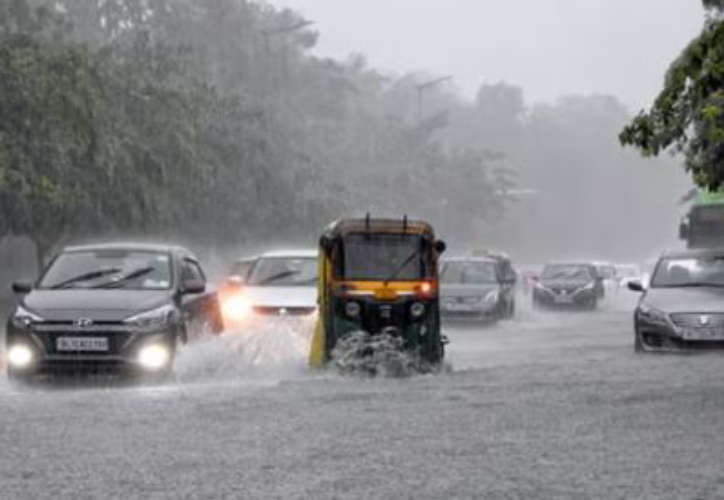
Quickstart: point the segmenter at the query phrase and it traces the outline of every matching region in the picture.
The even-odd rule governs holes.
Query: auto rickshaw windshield
[[[343,237],[342,248],[343,258],[341,264],[337,269],[340,276],[345,279],[354,280],[382,281],[391,279],[403,281],[410,281],[424,279],[430,276],[434,265],[431,261],[431,256],[429,246],[420,234],[350,234]]]

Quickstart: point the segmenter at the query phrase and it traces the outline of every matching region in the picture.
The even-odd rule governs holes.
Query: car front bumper
[[[493,321],[499,318],[500,306],[498,302],[490,303],[482,303],[468,304],[460,303],[455,300],[444,300],[440,306],[440,314],[443,319],[461,321]]]
[[[645,350],[656,351],[691,351],[715,349],[724,349],[724,327],[710,328],[685,326],[685,327],[675,325],[670,320],[659,322],[650,321],[643,318],[637,313],[635,317],[635,331]]]
[[[590,289],[574,291],[570,291],[565,293],[557,293],[551,290],[538,288],[534,288],[533,293],[533,300],[536,304],[548,307],[564,308],[577,307],[585,307],[589,306],[597,300],[597,295],[595,289]]]
[[[13,347],[22,346],[28,348],[31,354],[30,361],[22,365],[14,364],[10,355],[7,366],[13,373],[27,376],[64,373],[152,374],[171,370],[174,361],[177,335],[176,329],[170,326],[163,329],[145,331],[117,325],[100,325],[90,328],[76,329],[67,325],[37,325],[27,328],[19,328],[9,323],[7,330],[6,343],[6,353],[10,354]],[[84,350],[67,350],[61,347],[60,339],[103,339],[107,349],[98,351]],[[160,366],[149,366],[143,362],[141,355],[144,348],[155,346],[166,351],[168,359]]]

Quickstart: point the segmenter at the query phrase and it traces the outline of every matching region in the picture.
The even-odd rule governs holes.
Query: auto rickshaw
[[[441,334],[439,307],[438,258],[445,249],[445,242],[435,239],[433,228],[426,222],[409,220],[405,217],[399,220],[370,218],[368,214],[367,218],[338,220],[327,227],[320,239],[318,291],[319,315],[310,350],[309,364],[314,367],[321,367],[331,360],[333,350],[340,339],[353,332],[366,332],[373,336],[384,334],[400,339],[404,350],[418,354],[422,360],[434,365],[439,364],[444,356],[444,339]]]

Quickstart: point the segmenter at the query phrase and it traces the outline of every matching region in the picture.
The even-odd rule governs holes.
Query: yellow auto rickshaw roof
[[[326,228],[325,232],[331,236],[342,236],[353,233],[388,234],[418,234],[434,238],[434,231],[431,225],[424,221],[418,220],[414,220],[379,218],[354,218],[352,219],[340,219],[332,223]]]

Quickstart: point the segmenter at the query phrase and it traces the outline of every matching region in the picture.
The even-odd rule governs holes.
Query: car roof
[[[300,249],[298,250],[283,250],[271,251],[263,253],[258,256],[260,258],[318,258],[318,251],[309,249]]]
[[[662,254],[662,258],[699,258],[724,257],[724,248],[717,248],[695,249],[667,251]]]
[[[581,261],[557,261],[555,262],[550,262],[545,264],[544,267],[551,266],[559,266],[563,265],[570,266],[584,266],[591,267],[596,265],[591,262]]]
[[[123,242],[112,242],[108,243],[91,244],[68,246],[63,249],[63,252],[74,252],[104,250],[120,250],[137,251],[158,252],[181,253],[193,255],[188,249],[180,246],[171,244],[153,243]]]
[[[455,256],[457,257],[452,257],[441,259],[442,263],[451,262],[477,262],[497,264],[500,262],[494,258],[488,257],[464,256]]]

